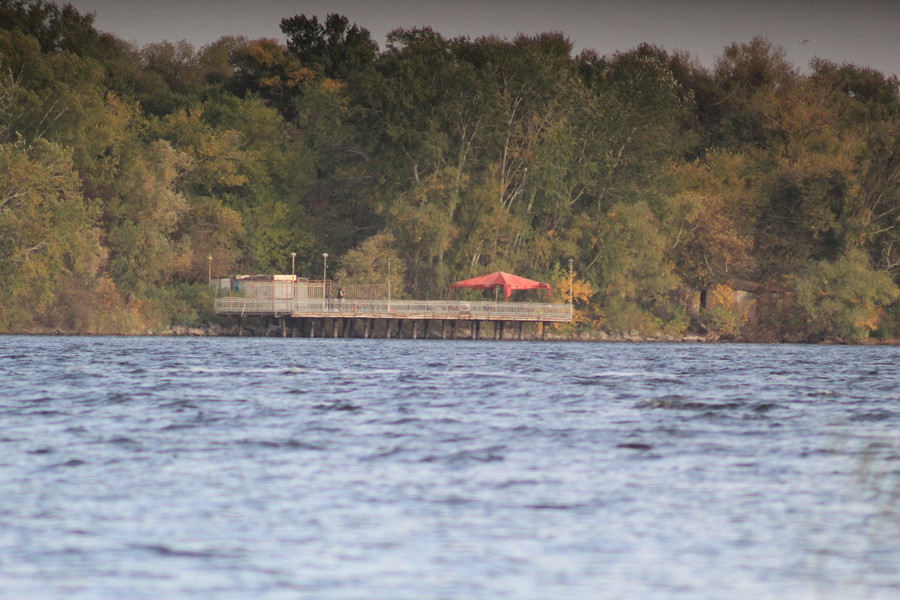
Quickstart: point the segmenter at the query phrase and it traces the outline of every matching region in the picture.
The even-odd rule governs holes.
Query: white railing
[[[274,298],[219,297],[215,302],[216,314],[259,315],[326,318],[433,319],[569,322],[572,318],[572,306],[568,304],[519,303],[513,302],[384,300],[291,299]]]

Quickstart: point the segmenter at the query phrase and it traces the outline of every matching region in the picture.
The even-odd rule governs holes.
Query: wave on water
[[[571,375],[572,379],[575,383],[588,385],[592,384],[605,383],[610,380],[633,379],[640,380],[646,383],[677,383],[682,381],[683,375],[674,373],[664,373],[648,371],[603,371],[588,375]]]
[[[317,410],[326,411],[354,412],[363,410],[363,407],[352,403],[339,401],[334,401],[336,402],[316,404],[313,408]]]
[[[0,354],[0,376],[8,385],[0,400],[0,520],[10,530],[0,534],[0,596],[54,600],[88,596],[93,600],[226,597],[273,600],[299,594],[322,600],[353,598],[567,598],[703,598],[717,594],[733,599],[816,597],[827,583],[835,598],[888,598],[900,589],[895,487],[900,459],[900,348],[548,343],[457,343],[445,341],[98,338],[74,340],[24,336]]]
[[[294,439],[278,440],[269,440],[241,439],[231,443],[239,445],[245,446],[274,449],[299,450],[306,450],[321,451],[326,449],[323,446]]]
[[[70,468],[83,466],[88,464],[88,462],[84,460],[78,459],[70,459],[70,460],[60,463],[46,467],[50,469],[57,468]]]
[[[502,461],[505,459],[506,446],[499,445],[483,448],[463,450],[444,455],[434,454],[422,458],[419,462],[426,463],[439,463],[457,466],[472,463],[484,463]]]
[[[635,408],[641,408],[692,411],[733,410],[746,407],[746,404],[741,402],[709,402],[690,399],[680,395],[668,395],[649,399],[636,403]]]
[[[129,548],[134,550],[148,552],[158,556],[166,557],[185,558],[234,558],[236,554],[219,550],[193,550],[173,548],[164,544],[142,543],[136,543],[134,544],[129,544]]]
[[[617,448],[646,451],[653,449],[653,445],[639,442],[625,442],[617,444]]]
[[[900,413],[883,409],[877,409],[879,410],[858,412],[851,415],[848,420],[852,422],[879,422],[893,419],[897,419]]]

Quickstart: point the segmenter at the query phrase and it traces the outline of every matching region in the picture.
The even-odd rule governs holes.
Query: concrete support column
[[[525,322],[519,321],[518,324],[518,340],[521,341],[523,340],[523,323]]]
[[[418,327],[418,321],[414,320],[412,320],[412,338],[413,340],[417,339]]]
[[[455,340],[456,338],[456,320],[451,320],[451,340]]]

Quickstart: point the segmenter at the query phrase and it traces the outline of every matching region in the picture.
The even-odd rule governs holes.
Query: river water
[[[101,338],[0,336],[0,598],[59,599],[223,598],[228,599],[437,599],[900,598],[900,348],[873,347],[236,338]]]

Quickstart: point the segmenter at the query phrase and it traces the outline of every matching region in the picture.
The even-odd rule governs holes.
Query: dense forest
[[[815,60],[803,71],[787,61],[783,49],[760,37],[726,46],[710,71],[690,56],[647,44],[609,56],[574,49],[561,32],[514,38],[446,38],[428,28],[392,31],[383,50],[364,28],[339,15],[282,19],[283,40],[225,37],[199,49],[184,41],[135,46],[94,28],[93,15],[40,0],[0,0],[0,332],[140,333],[212,319],[208,278],[243,273],[289,273],[294,252],[297,273],[316,278],[326,251],[335,277],[350,281],[381,281],[391,260],[393,288],[412,298],[444,298],[452,281],[501,270],[552,283],[556,301],[569,302],[568,261],[574,259],[576,330],[678,335],[690,331],[735,339],[800,341],[890,339],[900,335],[900,89],[897,78],[863,66]],[[765,299],[752,323],[730,298],[741,285],[750,285]]]

